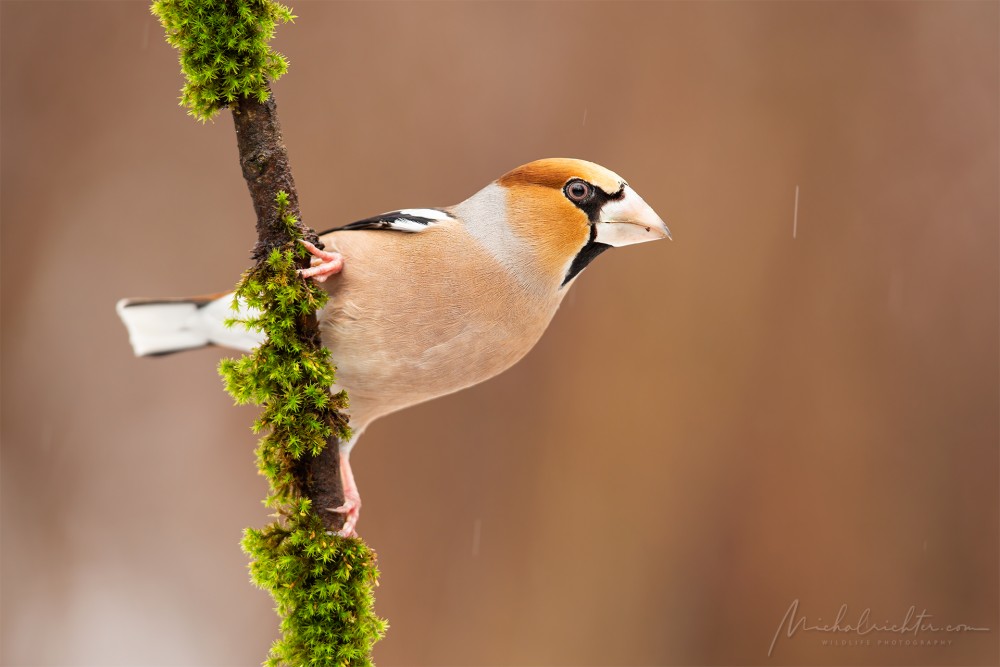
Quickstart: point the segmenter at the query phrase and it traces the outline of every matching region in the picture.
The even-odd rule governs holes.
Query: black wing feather
[[[342,226],[329,229],[319,233],[321,235],[336,231],[359,230],[382,230],[397,231],[407,233],[414,233],[422,231],[441,220],[432,218],[415,215],[401,211],[393,211],[347,224]],[[444,211],[440,211],[445,215],[452,217]]]

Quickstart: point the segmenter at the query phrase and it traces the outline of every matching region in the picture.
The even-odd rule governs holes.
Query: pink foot
[[[355,528],[359,518],[361,506],[361,499],[349,462],[349,457],[341,451],[340,462],[340,469],[345,498],[344,504],[336,508],[327,508],[328,511],[345,515],[345,521],[338,534],[343,537],[358,537]]]
[[[342,255],[338,253],[325,251],[318,248],[313,244],[304,240],[299,240],[313,256],[311,259],[311,267],[307,269],[299,269],[298,272],[303,278],[312,278],[319,282],[324,282],[330,276],[339,273],[342,269],[344,264]]]
[[[345,503],[339,507],[335,508],[328,508],[328,511],[346,515],[342,528],[338,531],[338,535],[345,537],[357,537],[356,526],[360,513],[360,498],[357,497],[353,498],[345,498]]]

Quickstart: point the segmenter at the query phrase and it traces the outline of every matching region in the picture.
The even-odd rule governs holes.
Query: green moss
[[[325,535],[321,521],[310,511],[308,499],[301,499],[302,520],[286,526],[272,524],[262,530],[247,529],[242,546],[253,558],[250,568],[254,583],[271,592],[277,604],[283,636],[273,644],[267,665],[339,665],[352,666],[371,665],[370,653],[373,645],[385,633],[386,623],[373,613],[373,589],[377,575],[374,553],[360,540]]]
[[[253,97],[264,103],[269,97],[267,82],[276,79],[287,71],[288,63],[284,56],[271,50],[269,43],[278,22],[288,22],[294,19],[290,9],[272,0],[158,0],[152,4],[152,10],[165,28],[168,42],[180,51],[180,64],[187,81],[182,90],[181,104],[189,109],[190,114],[203,121],[208,120],[222,108],[242,97]]]
[[[340,410],[346,406],[346,394],[330,395],[329,387],[334,383],[334,369],[327,350],[314,342],[304,342],[299,332],[300,322],[321,307],[327,298],[324,289],[296,274],[296,258],[306,254],[295,219],[286,213],[287,195],[280,193],[277,202],[279,217],[286,223],[291,241],[244,274],[236,290],[236,297],[260,312],[240,323],[267,334],[267,341],[250,354],[237,360],[225,359],[219,366],[228,391],[238,403],[257,403],[264,407],[253,428],[264,433],[257,450],[258,463],[271,488],[265,504],[276,509],[277,521],[260,530],[247,529],[242,544],[250,558],[251,581],[273,595],[281,618],[282,637],[273,644],[267,665],[354,666],[371,665],[370,648],[384,634],[387,624],[374,614],[372,592],[378,577],[374,554],[361,540],[328,534],[303,493],[293,472],[296,461],[319,453],[332,433],[342,440],[349,437],[348,425]]]

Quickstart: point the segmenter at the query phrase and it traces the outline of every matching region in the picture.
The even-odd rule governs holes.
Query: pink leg
[[[325,251],[318,248],[310,242],[303,240],[299,240],[313,256],[311,260],[311,268],[307,269],[299,269],[298,272],[303,278],[313,278],[318,282],[323,282],[331,275],[339,273],[342,269],[344,264],[342,255],[338,253]]]
[[[336,508],[328,508],[329,511],[346,515],[343,526],[339,533],[342,537],[358,537],[355,528],[359,518],[361,506],[361,498],[350,466],[348,453],[341,452],[340,461],[340,471],[345,497],[344,504]]]

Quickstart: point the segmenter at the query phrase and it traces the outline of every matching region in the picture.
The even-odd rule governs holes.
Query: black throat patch
[[[576,255],[560,287],[564,286],[576,276],[594,260],[599,255],[613,246],[596,241],[596,223],[591,223],[590,239]]]

